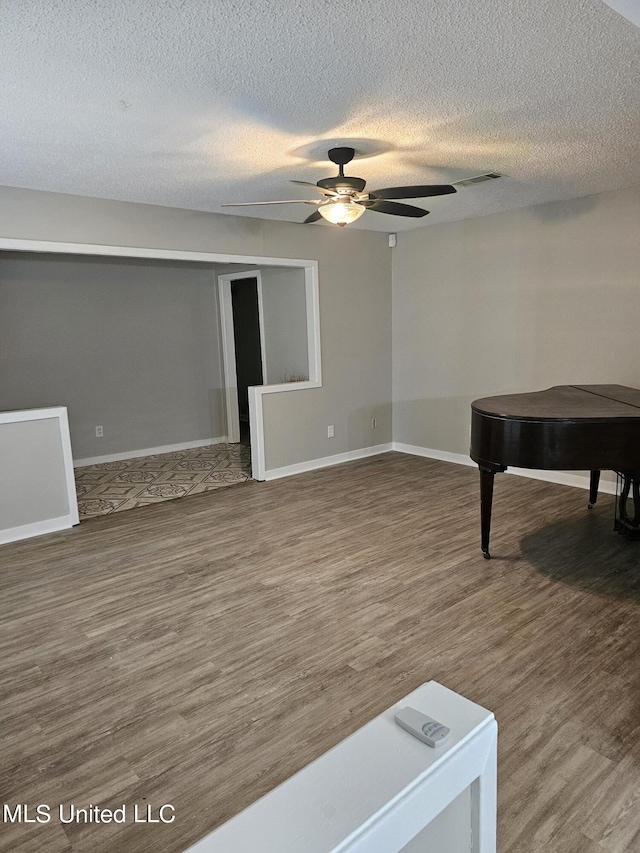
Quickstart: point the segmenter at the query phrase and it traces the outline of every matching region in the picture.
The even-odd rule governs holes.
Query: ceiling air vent
[[[452,183],[458,187],[464,187],[495,179],[502,177],[499,173],[489,173],[485,174],[458,181]]]

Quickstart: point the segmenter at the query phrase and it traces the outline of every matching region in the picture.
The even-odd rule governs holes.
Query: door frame
[[[239,412],[235,347],[235,332],[233,318],[231,282],[244,279],[256,279],[257,283],[258,313],[263,382],[263,386],[268,384],[265,344],[262,280],[260,270],[255,270],[218,275],[217,279],[218,285],[221,337],[225,393],[224,397],[226,410],[228,441],[232,443],[239,442],[240,438]]]

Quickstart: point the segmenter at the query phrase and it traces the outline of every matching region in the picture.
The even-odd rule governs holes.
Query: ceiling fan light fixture
[[[325,220],[331,223],[342,227],[346,225],[354,222],[364,214],[366,207],[351,199],[347,198],[328,199],[319,206],[318,211]]]

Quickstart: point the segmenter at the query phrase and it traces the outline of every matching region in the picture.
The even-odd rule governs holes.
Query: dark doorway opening
[[[234,279],[231,283],[231,291],[238,398],[238,403],[241,441],[249,441],[249,415],[248,386],[263,385],[263,373],[257,278]]]

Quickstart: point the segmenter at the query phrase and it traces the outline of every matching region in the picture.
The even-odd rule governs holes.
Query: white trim
[[[79,524],[79,515],[77,501],[77,497],[73,464],[72,449],[70,439],[70,432],[68,418],[68,412],[66,407],[60,407],[59,421],[60,423],[60,439],[62,448],[63,460],[65,471],[65,479],[69,511],[68,516],[71,525],[75,525]]]
[[[59,242],[10,238],[0,237],[0,250],[65,254],[125,257],[156,259],[179,260],[194,262],[220,263],[259,264],[270,266],[306,267],[310,264],[318,265],[316,261],[297,259],[226,254],[211,252],[201,252],[152,248]]]
[[[227,276],[218,276],[218,284],[222,350],[226,415],[229,440],[233,442],[239,442],[240,436],[237,379],[233,322],[231,287],[231,278]]]
[[[266,478],[265,473],[265,452],[264,429],[262,394],[263,386],[251,386],[248,390],[248,394],[250,425],[252,478],[263,482]]]
[[[514,475],[588,490],[590,486],[590,479],[588,475],[567,473],[562,471],[554,471],[508,467],[506,472]],[[438,450],[400,443],[393,442],[393,450],[407,454],[475,467],[476,463],[467,455]],[[616,483],[604,480],[599,483],[599,492],[616,495]]]
[[[395,442],[393,442],[392,449],[399,452],[417,456],[435,459],[442,461],[469,466],[475,466],[476,463],[467,455],[443,451]]]
[[[273,480],[343,463],[377,455],[394,450],[391,443],[383,444],[359,449],[295,464],[265,471],[265,475],[262,479],[269,480]]]
[[[261,356],[262,376],[264,385],[268,384],[265,338],[264,319],[263,294],[263,289],[261,273],[257,269],[255,276],[257,283],[258,316],[259,326],[259,331]]]
[[[590,477],[587,475],[553,471],[545,471],[517,468],[508,468],[506,472],[518,476],[589,490],[590,486]],[[616,483],[604,480],[600,480],[598,488],[598,492],[616,495]]]
[[[79,523],[73,514],[69,514],[55,518],[31,523],[12,528],[0,530],[0,544],[5,544],[24,539],[68,529]],[[76,514],[77,512],[77,501],[76,503]]]
[[[307,387],[322,387],[321,365],[319,288],[318,279],[318,263],[314,261],[304,267],[305,279],[306,307],[307,317],[307,332],[309,379],[311,384]],[[306,383],[288,383],[301,387]]]
[[[228,442],[227,436],[221,436],[157,447],[140,449],[93,457],[73,460],[74,467],[81,467],[109,462],[129,459],[189,449]]]

